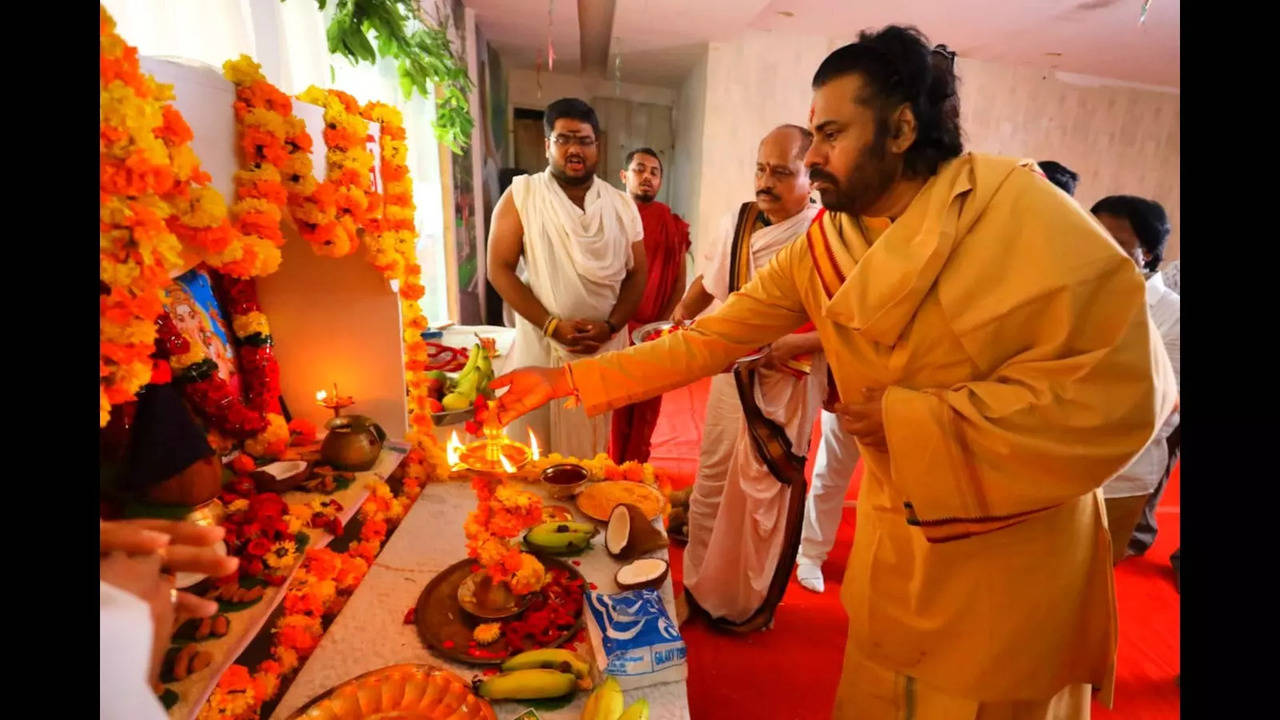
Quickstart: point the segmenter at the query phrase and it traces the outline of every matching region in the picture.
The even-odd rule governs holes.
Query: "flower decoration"
[[[367,122],[360,114],[359,105],[352,96],[338,90],[326,90],[312,86],[297,97],[305,102],[321,106],[324,110],[327,170],[326,177],[328,183],[323,198],[316,197],[323,210],[333,209],[336,226],[326,226],[327,234],[309,238],[316,252],[332,257],[343,257],[355,251],[359,245],[361,233],[370,230],[376,232],[381,200],[373,185],[373,155],[367,145],[370,139]]]

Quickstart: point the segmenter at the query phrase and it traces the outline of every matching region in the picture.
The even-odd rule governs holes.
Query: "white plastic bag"
[[[678,628],[667,612],[659,592],[652,589],[641,589],[611,595],[588,590],[585,600],[588,617],[588,629],[595,657],[601,673],[614,676],[624,690],[632,690],[658,684],[683,681],[687,676],[687,650]]]

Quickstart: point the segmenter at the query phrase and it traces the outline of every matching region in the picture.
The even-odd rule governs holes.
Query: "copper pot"
[[[324,462],[339,470],[348,471],[362,471],[371,468],[380,454],[386,435],[380,426],[365,416],[337,416],[326,423],[328,432],[321,447],[321,457]]]

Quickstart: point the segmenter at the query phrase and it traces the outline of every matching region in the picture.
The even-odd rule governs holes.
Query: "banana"
[[[563,672],[570,672],[579,680],[589,677],[590,671],[590,664],[578,653],[560,648],[550,648],[523,652],[509,659],[502,664],[501,669],[505,671],[540,668],[553,669]]]
[[[641,698],[626,709],[618,720],[649,720],[649,705],[646,699]]]
[[[478,693],[484,698],[494,700],[526,700],[556,698],[566,695],[574,690],[577,681],[573,674],[550,669],[522,669],[503,673],[487,678],[478,685]]]
[[[455,391],[443,397],[441,401],[441,405],[445,411],[452,411],[461,410],[472,406],[474,399],[468,399],[465,395]]]
[[[474,371],[479,361],[480,349],[480,345],[473,345],[469,354],[467,363],[457,376],[460,379]]]
[[[592,693],[585,705],[580,720],[619,720],[623,712],[624,702],[623,693],[616,679],[612,676],[608,676],[602,684]]]
[[[525,537],[525,542],[532,548],[552,553],[570,553],[579,551],[588,547],[596,531],[595,527],[590,527],[586,532],[570,526],[584,526],[584,523],[571,523],[549,522],[537,525],[528,532]]]

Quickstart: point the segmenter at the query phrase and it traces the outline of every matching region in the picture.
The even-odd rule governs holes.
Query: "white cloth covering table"
[[[415,625],[405,624],[403,619],[429,581],[438,573],[466,556],[463,521],[477,501],[468,481],[451,481],[426,486],[338,617],[334,621],[272,715],[272,720],[283,720],[313,698],[344,681],[370,671],[401,663],[426,663],[444,667],[469,680],[482,673],[483,668],[456,663],[436,657],[422,644]],[[682,681],[651,686],[625,693],[628,704],[641,697],[649,700],[652,720],[688,720],[687,685]],[[593,549],[575,558],[581,564],[576,568],[601,592],[619,592],[613,577],[620,565],[603,550],[603,531],[593,539]],[[538,712],[544,720],[578,720],[589,693],[579,692],[572,703],[557,711]],[[497,702],[493,705],[499,720],[510,720],[526,708],[522,703]],[[544,496],[544,502],[572,507],[577,520],[588,521],[571,502],[548,500],[540,483],[523,486]],[[668,612],[675,618],[673,584],[669,576],[661,590]],[[581,646],[578,650],[590,657],[590,649]],[[666,550],[654,556],[669,560]]]

